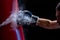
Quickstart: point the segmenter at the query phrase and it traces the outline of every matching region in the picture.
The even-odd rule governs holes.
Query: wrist
[[[32,19],[32,24],[36,25],[38,21],[39,17],[34,15],[32,15],[33,21]]]

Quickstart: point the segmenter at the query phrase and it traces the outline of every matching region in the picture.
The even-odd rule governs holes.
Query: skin
[[[60,11],[57,10],[56,13],[57,21],[59,24],[60,26]]]
[[[53,20],[53,21],[48,19],[42,18],[38,18],[36,25],[37,25],[44,28],[49,29],[56,29],[60,28],[59,24],[60,26],[60,11],[56,10],[56,16],[57,20]]]

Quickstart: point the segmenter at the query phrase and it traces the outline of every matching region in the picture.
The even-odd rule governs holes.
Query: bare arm
[[[59,28],[58,23],[57,25],[57,20],[52,21],[48,19],[40,18],[38,18],[36,25],[40,26],[47,29],[55,29]]]

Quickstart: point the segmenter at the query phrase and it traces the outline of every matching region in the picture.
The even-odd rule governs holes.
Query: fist
[[[27,25],[25,24],[29,25],[31,23],[32,19],[32,13],[30,11],[26,10],[20,10],[17,15],[18,15],[17,20],[17,21],[18,24]]]

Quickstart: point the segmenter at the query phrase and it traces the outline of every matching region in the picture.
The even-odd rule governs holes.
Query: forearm
[[[40,18],[37,16],[33,15],[32,17],[34,20],[32,21],[35,21],[36,25],[39,26],[44,27],[42,28],[46,27],[45,28],[50,26],[50,24],[51,20],[42,18]]]
[[[50,24],[51,20],[46,19],[42,18],[38,18],[36,25],[41,26],[50,26]]]
[[[57,22],[57,20],[52,21],[48,19],[40,18],[37,20],[36,26],[37,25],[46,29],[56,29],[60,28]]]

